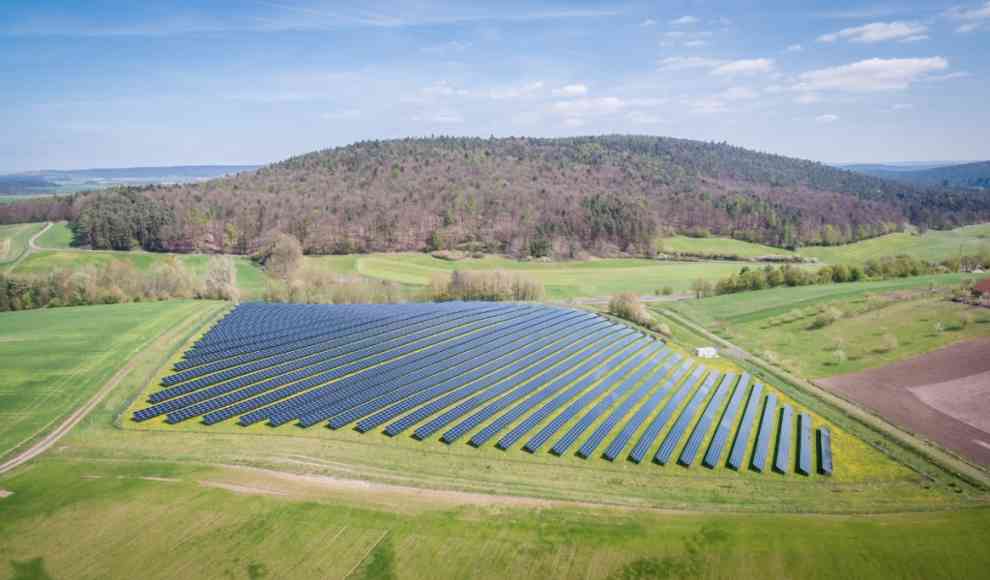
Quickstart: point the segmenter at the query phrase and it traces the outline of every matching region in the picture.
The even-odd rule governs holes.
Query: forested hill
[[[868,167],[854,169],[859,172],[874,176],[924,187],[963,188],[990,189],[990,161],[977,162],[914,170],[891,170]]]
[[[657,233],[718,234],[781,246],[845,242],[888,233],[906,222],[937,228],[990,219],[990,200],[973,192],[920,188],[829,167],[824,164],[756,152],[725,144],[642,136],[602,136],[563,139],[493,138],[435,138],[364,142],[299,156],[250,172],[196,184],[148,187],[110,194],[94,194],[52,204],[0,209],[0,219],[38,214],[74,219],[89,242],[96,246],[123,247],[135,240],[148,249],[251,252],[277,231],[297,236],[308,253],[323,253],[461,248],[526,255],[628,252],[650,253]]]

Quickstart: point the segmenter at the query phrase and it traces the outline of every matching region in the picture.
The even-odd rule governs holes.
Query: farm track
[[[46,222],[45,227],[40,230],[30,238],[29,238],[27,247],[21,253],[19,256],[7,265],[7,270],[8,272],[12,271],[26,258],[35,251],[43,249],[36,244],[37,239],[53,226],[53,222]]]
[[[882,433],[898,443],[922,455],[945,469],[962,477],[971,482],[986,488],[990,488],[990,473],[945,450],[933,443],[922,439],[879,416],[843,398],[812,382],[796,376],[791,373],[772,364],[767,361],[716,335],[700,325],[670,310],[662,309],[661,313],[728,350],[729,357],[747,361],[767,371],[784,379],[834,407],[856,420]]]
[[[26,449],[0,464],[0,475],[10,471],[40,455],[52,447],[74,427],[80,422],[134,369],[138,361],[134,356],[122,367],[85,403],[71,414],[51,432]],[[211,310],[197,316],[193,314],[148,341],[135,350],[135,355],[153,345],[157,346],[175,340],[177,336],[182,336],[194,326],[202,324],[216,314],[216,310]]]

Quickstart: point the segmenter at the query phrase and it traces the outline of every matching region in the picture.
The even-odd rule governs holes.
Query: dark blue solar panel
[[[763,384],[756,384],[753,389],[750,395],[731,450],[728,465],[732,468],[738,470],[741,468],[749,442],[754,423],[759,413],[759,405],[762,400],[763,388]]]
[[[811,418],[807,413],[801,413],[798,418],[799,422],[798,457],[797,471],[802,474],[807,475],[811,475],[811,450],[812,440],[811,435],[812,431]]]
[[[692,464],[701,445],[710,428],[715,416],[728,394],[736,378],[735,374],[729,373],[724,376],[722,381],[715,393],[709,401],[693,430],[678,460],[683,465],[688,466]]]
[[[791,444],[793,437],[792,427],[793,419],[793,410],[789,405],[782,406],[778,440],[774,465],[774,469],[779,472],[784,473],[789,472],[789,465]]]
[[[715,434],[703,459],[703,465],[713,469],[718,463],[723,450],[731,434],[732,428],[744,400],[750,379],[750,374],[744,373],[734,391],[718,425]]]
[[[754,468],[759,471],[764,471],[766,466],[766,461],[769,451],[775,420],[775,414],[777,402],[777,397],[773,394],[769,394],[766,399],[756,443],[751,463]]]
[[[648,376],[639,389],[628,398],[615,410],[609,415],[580,448],[577,453],[580,457],[587,458],[594,452],[604,439],[637,403],[647,396],[650,391],[663,381],[670,369],[682,359],[681,354],[675,353],[664,362],[656,372]]]
[[[818,428],[819,466],[819,472],[825,475],[832,475],[833,471],[833,462],[831,446],[831,438],[830,431],[825,428]]]
[[[669,460],[677,444],[681,439],[686,430],[693,420],[701,404],[706,398],[720,376],[718,372],[712,372],[691,398],[686,407],[681,413],[671,429],[666,436],[654,457],[654,461],[664,466]]]
[[[653,444],[662,429],[670,419],[682,401],[691,393],[701,380],[707,369],[703,366],[699,366],[686,382],[676,391],[660,412],[648,426],[627,458],[636,463],[640,463]]]

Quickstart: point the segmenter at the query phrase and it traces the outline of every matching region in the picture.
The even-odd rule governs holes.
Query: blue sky
[[[264,0],[249,2],[4,1],[0,23],[0,172],[52,168],[217,163],[265,163],[308,151],[369,139],[437,134],[559,136],[622,132],[722,141],[766,151],[831,162],[990,159],[990,81],[990,0],[886,3],[761,1],[599,2],[329,2],[317,0]]]

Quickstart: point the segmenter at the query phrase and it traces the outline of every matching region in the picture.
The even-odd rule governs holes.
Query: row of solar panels
[[[391,317],[348,326],[352,312],[340,310],[338,317],[322,316],[318,320],[335,320],[335,328],[296,341],[298,325],[281,335],[288,343],[275,347],[264,341],[259,352],[244,352],[244,346],[232,346],[229,358],[216,351],[215,360],[165,379],[166,388],[150,397],[151,406],[134,413],[138,422],[165,414],[170,424],[201,416],[207,425],[238,416],[242,426],[264,421],[277,426],[294,420],[304,427],[326,421],[335,430],[355,422],[362,433],[385,424],[384,432],[393,437],[418,424],[412,436],[423,440],[445,429],[440,440],[450,444],[490,420],[468,442],[478,447],[512,426],[495,444],[506,450],[538,428],[522,447],[536,453],[567,425],[571,426],[549,449],[561,456],[614,405],[614,409],[577,450],[579,456],[589,458],[630,412],[639,407],[602,454],[607,460],[617,459],[636,433],[642,431],[628,458],[641,463],[665,427],[674,420],[652,460],[666,465],[687,434],[677,462],[691,466],[707,440],[708,446],[701,463],[714,468],[719,462],[735,426],[739,425],[726,465],[741,469],[764,388],[757,383],[746,398],[750,376],[721,375],[684,360],[661,344],[591,314],[555,308],[464,303],[444,308],[393,308]],[[776,424],[778,433],[774,468],[787,473],[792,439],[792,410],[785,405],[776,421],[776,396],[770,393],[765,400],[751,462],[752,468],[764,471]],[[801,414],[797,434],[797,472],[811,474],[811,417]],[[818,440],[819,472],[831,473],[830,435],[820,429]],[[238,316],[241,306],[219,324],[245,326],[260,308],[254,305],[247,316]],[[744,400],[748,400],[741,420],[736,420]],[[722,411],[713,435],[708,435]]]

